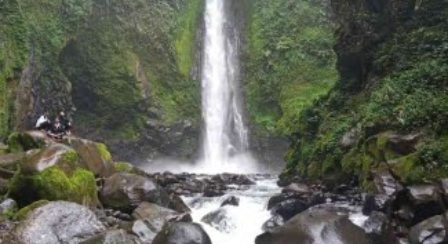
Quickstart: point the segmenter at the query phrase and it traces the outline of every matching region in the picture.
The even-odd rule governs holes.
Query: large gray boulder
[[[151,243],[155,237],[162,229],[164,225],[170,222],[191,222],[192,220],[191,215],[183,213],[179,213],[173,210],[169,209],[150,203],[144,202],[134,211],[132,215],[136,220],[133,225],[132,230],[144,243]]]
[[[255,243],[258,244],[311,244],[315,243],[336,244],[340,243],[349,244],[374,244],[367,236],[364,230],[352,223],[347,216],[342,215],[338,215],[325,209],[312,208],[296,216],[287,222],[282,226],[269,230],[257,237]]]
[[[112,230],[100,234],[86,241],[81,242],[80,244],[141,244],[141,243],[137,238],[126,233],[126,231],[122,230]]]
[[[440,243],[444,240],[447,233],[444,224],[444,222],[448,216],[447,217],[445,213],[445,219],[440,215],[435,216],[428,219],[412,227],[409,233],[409,239],[411,244],[427,244]]]
[[[59,201],[57,202],[52,202],[35,209],[27,215],[26,219],[19,225],[17,235],[20,241],[26,244],[77,244],[105,231],[105,228],[92,211],[85,207],[74,203]]]
[[[165,225],[163,229],[155,238],[152,244],[212,244],[210,237],[208,235],[199,224],[195,223],[183,223],[179,222]]]
[[[161,187],[152,180],[146,177],[128,173],[116,173],[105,180],[104,185],[100,192],[100,197],[101,201],[105,206],[127,212],[131,212],[143,202],[149,202],[181,212],[186,212],[190,210],[177,195],[169,194]]]

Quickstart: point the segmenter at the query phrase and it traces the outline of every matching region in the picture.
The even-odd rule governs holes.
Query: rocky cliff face
[[[335,48],[338,58],[337,66],[340,78],[335,87],[328,95],[303,112],[300,119],[300,126],[296,128],[294,143],[288,154],[288,172],[300,172],[303,176],[324,178],[335,180],[346,180],[354,176],[364,182],[368,188],[371,170],[389,170],[399,177],[404,183],[420,182],[446,176],[447,148],[447,102],[446,89],[448,73],[446,44],[448,39],[448,34],[446,30],[448,11],[447,1],[360,1],[334,0],[332,4],[340,26],[337,32],[337,41]]]
[[[28,129],[45,109],[54,112],[65,109],[74,117],[75,133],[97,140],[106,141],[116,153],[126,160],[132,160],[136,152],[142,155],[169,154],[185,157],[192,156],[198,143],[199,107],[199,84],[195,73],[197,28],[201,19],[203,0],[184,1],[180,0],[163,2],[150,0],[122,1],[87,1],[81,0],[59,1],[44,1],[12,0],[0,2],[1,50],[0,54],[1,110],[1,137],[6,136],[11,129]]]

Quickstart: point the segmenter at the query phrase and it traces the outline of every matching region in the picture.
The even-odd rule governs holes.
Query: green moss
[[[46,200],[40,200],[35,202],[34,202],[31,204],[22,208],[15,214],[14,219],[18,221],[25,219],[28,214],[29,213],[35,209],[40,207],[50,202]]]
[[[385,168],[387,162],[406,183],[426,182],[439,178],[446,177],[448,157],[444,152],[448,150],[446,139],[446,129],[448,125],[448,100],[444,91],[447,85],[448,72],[447,59],[444,53],[444,45],[448,40],[448,35],[445,31],[448,19],[448,5],[439,1],[428,1],[408,20],[398,24],[396,31],[375,47],[370,47],[364,58],[372,61],[369,77],[377,77],[373,79],[351,79],[351,70],[344,66],[344,59],[339,63],[341,79],[328,95],[322,97],[312,105],[304,110],[292,120],[297,126],[293,126],[294,143],[287,157],[289,171],[294,169],[306,176],[320,177],[329,169],[333,170],[341,167],[344,171],[359,177],[364,187],[369,188],[369,171]],[[402,156],[403,152],[395,151],[389,142],[390,132],[405,135],[417,132],[422,134],[414,153]],[[339,143],[343,135],[354,128],[361,128],[355,144],[350,148],[343,148]],[[375,15],[362,15],[362,21],[377,21]],[[339,43],[339,48],[349,48],[346,43]]]
[[[102,143],[96,143],[97,148],[103,160],[108,161],[112,161],[112,157],[111,154],[108,149],[106,145]]]
[[[192,66],[195,59],[197,45],[196,44],[197,39],[196,35],[199,24],[200,19],[201,19],[204,7],[204,0],[190,0],[183,15],[180,19],[180,23],[184,25],[179,32],[178,36],[175,43],[177,55],[177,61],[180,72],[186,77],[189,77]]]
[[[26,133],[12,133],[8,138],[8,148],[9,152],[14,153],[28,151],[28,150],[41,148],[45,145],[43,141],[35,140],[33,137]]]
[[[334,68],[335,56],[332,49],[333,39],[333,28],[327,11],[328,5],[323,1],[296,1],[292,0],[280,1],[250,1],[245,11],[248,15],[246,42],[248,43],[243,62],[245,70],[244,74],[247,108],[251,119],[258,127],[258,134],[289,134],[295,132],[300,124],[300,114],[317,99],[326,94],[336,81],[337,73]]]
[[[122,172],[131,173],[133,169],[133,166],[130,164],[126,162],[116,162],[114,165],[116,171],[118,172]]]
[[[51,167],[35,175],[30,176],[22,175],[18,175],[11,186],[10,195],[19,201],[21,205],[27,204],[39,200],[47,200],[51,201],[62,200],[71,201],[90,206],[97,206],[99,203],[97,196],[97,189],[94,175],[89,171],[79,168],[74,171],[72,175],[68,175],[62,170],[57,167]]]

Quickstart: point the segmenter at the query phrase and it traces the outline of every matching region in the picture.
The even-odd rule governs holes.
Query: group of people
[[[49,118],[49,113],[47,112],[40,116],[36,123],[35,128],[46,132],[48,136],[54,139],[61,139],[65,136],[71,134],[72,124],[71,122],[64,111],[61,111],[55,118],[52,122]]]

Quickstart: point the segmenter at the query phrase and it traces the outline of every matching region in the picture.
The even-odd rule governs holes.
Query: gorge
[[[418,244],[447,243],[448,166],[448,85],[448,4],[446,0],[271,0],[267,1],[253,0],[0,0],[0,243],[17,244],[126,244]],[[60,110],[66,110],[74,122],[74,134],[61,140],[50,140],[43,131],[33,131],[33,123],[46,109],[53,115]]]

